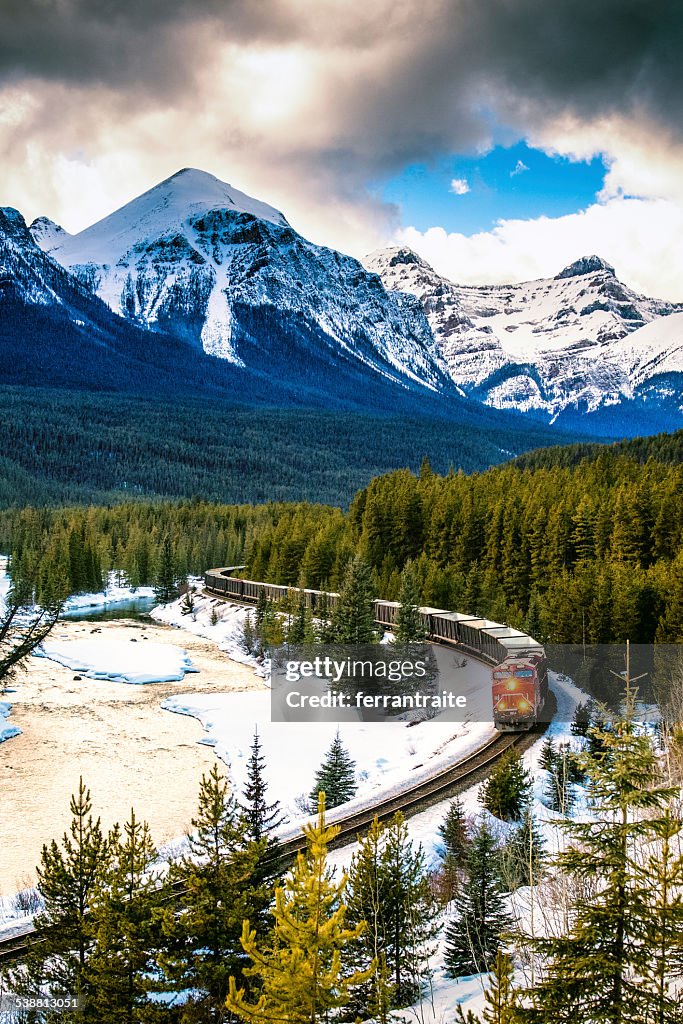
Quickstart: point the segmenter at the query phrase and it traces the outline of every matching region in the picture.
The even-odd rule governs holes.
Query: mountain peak
[[[614,268],[602,258],[596,255],[592,255],[583,257],[569,265],[556,275],[554,280],[557,280],[599,272],[607,272],[612,276],[616,276]]]
[[[223,208],[246,213],[280,226],[289,226],[282,213],[270,205],[244,193],[210,173],[197,168],[187,167],[181,169],[121,209],[128,211],[161,205],[167,214],[178,216],[183,220],[196,215]]]
[[[65,229],[48,217],[44,216],[40,216],[33,221],[28,229],[35,243],[46,252],[50,252],[52,248],[66,240],[69,236]]]
[[[0,207],[0,224],[4,229],[13,231],[20,230],[25,232],[27,228],[23,215],[16,209],[12,207]]]
[[[226,210],[237,214],[244,213],[280,227],[289,227],[284,215],[268,204],[253,198],[207,172],[194,168],[183,168],[101,220],[75,235],[47,236],[48,241],[36,238],[40,245],[65,264],[115,264],[126,257],[133,248],[184,233],[189,223],[213,211]]]
[[[425,262],[415,251],[410,248],[405,246],[399,247],[392,247],[377,249],[367,255],[366,260],[369,264],[383,264],[389,266],[411,265],[412,264],[426,266]]]

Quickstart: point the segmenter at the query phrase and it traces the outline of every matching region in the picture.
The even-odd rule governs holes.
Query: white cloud
[[[529,167],[519,158],[514,168],[510,173],[510,177],[514,177],[519,175],[529,170]]]
[[[393,239],[399,211],[381,201],[373,187],[412,164],[429,164],[448,154],[485,151],[493,145],[493,126],[505,125],[511,142],[521,138],[545,151],[580,159],[602,154],[610,165],[599,201],[583,213],[557,220],[509,221],[470,239],[435,228],[416,237],[416,246],[459,279],[496,281],[552,272],[584,252],[601,252],[631,282],[653,292],[683,298],[683,280],[677,281],[683,233],[683,136],[679,103],[681,71],[676,25],[643,0],[616,18],[611,7],[586,0],[565,5],[530,0],[411,4],[380,0],[373,4],[320,0],[314,19],[303,0],[203,0],[189,5],[169,0],[94,5],[82,0],[59,4],[22,0],[0,36],[0,202],[16,206],[30,219],[44,213],[77,231],[184,166],[197,166],[278,207],[302,234],[358,256]],[[453,195],[466,195],[471,183],[460,177],[450,185]]]
[[[454,194],[460,196],[467,194],[470,190],[470,186],[467,180],[462,178],[454,178],[451,182],[449,191]]]
[[[557,218],[542,217],[530,220],[502,220],[492,230],[468,237],[458,233],[448,233],[441,227],[433,227],[423,232],[411,227],[399,230],[394,242],[410,246],[445,276],[457,282],[472,284],[514,282],[552,276],[579,257],[596,253],[614,266],[618,276],[630,286],[651,296],[677,300],[683,299],[680,269],[683,264],[683,207],[672,200],[615,198],[591,206],[583,211]]]

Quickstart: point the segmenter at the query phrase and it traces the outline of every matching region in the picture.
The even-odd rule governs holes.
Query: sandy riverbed
[[[16,891],[17,883],[33,877],[43,842],[59,837],[69,823],[69,799],[82,775],[92,792],[94,810],[107,826],[126,817],[132,805],[149,823],[157,845],[182,836],[194,812],[199,781],[216,757],[211,748],[198,743],[204,733],[196,720],[161,710],[160,703],[169,695],[264,688],[262,683],[249,668],[229,660],[214,644],[188,633],[155,623],[120,620],[106,622],[62,621],[51,637],[62,641],[102,639],[173,644],[185,649],[199,672],[186,675],[182,681],[136,685],[83,678],[76,680],[74,671],[44,658],[29,658],[27,670],[17,678],[16,691],[8,696],[13,706],[11,721],[23,730],[23,734],[0,745],[0,894]]]

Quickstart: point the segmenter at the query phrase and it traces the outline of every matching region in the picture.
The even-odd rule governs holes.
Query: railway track
[[[384,822],[399,812],[408,817],[461,792],[482,780],[492,765],[513,746],[521,751],[536,742],[540,733],[547,728],[547,723],[542,723],[532,732],[520,734],[499,734],[480,748],[437,775],[424,780],[405,792],[381,800],[369,807],[337,820],[333,814],[330,823],[340,826],[340,831],[331,846],[338,848],[355,841],[376,817]],[[31,926],[0,940],[0,968],[21,961],[34,943],[35,929]],[[302,834],[285,840],[281,843],[281,853],[284,858],[291,858],[305,848],[305,838]],[[182,897],[182,890],[173,892],[174,897]]]
[[[330,823],[339,826],[340,830],[331,846],[338,848],[355,841],[358,836],[369,827],[375,817],[384,822],[399,812],[408,817],[461,792],[483,780],[491,766],[512,747],[522,750],[532,745],[547,727],[546,723],[539,723],[528,733],[499,733],[477,750],[435,776],[422,780],[406,791],[380,800],[372,806],[338,819],[333,813],[329,816]],[[37,942],[35,930],[32,925],[0,939],[0,968],[22,960],[31,946]],[[306,846],[305,836],[301,834],[283,840],[280,848],[283,858],[292,858]],[[210,598],[252,606],[252,602],[204,591]],[[555,700],[551,691],[547,702],[550,720],[555,712]],[[182,898],[183,890],[175,886],[170,899]],[[468,649],[467,654],[476,658],[477,653]],[[491,659],[478,658],[486,663]]]

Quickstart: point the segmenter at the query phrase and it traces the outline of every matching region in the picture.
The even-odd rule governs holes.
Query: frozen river
[[[160,706],[165,697],[186,693],[206,693],[263,687],[250,669],[229,660],[213,643],[163,625],[143,621],[112,620],[98,622],[60,621],[51,639],[60,641],[64,649],[84,643],[153,643],[176,645],[185,649],[197,671],[180,681],[137,685],[89,678],[46,658],[31,658],[26,672],[18,676],[15,692],[7,696],[13,707],[11,723],[23,729],[21,735],[0,744],[0,894],[7,894],[33,882],[42,844],[60,836],[70,822],[69,801],[81,775],[91,790],[95,814],[100,814],[106,827],[127,817],[132,805],[149,823],[158,846],[183,835],[195,810],[199,779],[216,758],[212,748],[197,742],[204,735],[199,721],[163,710]]]

